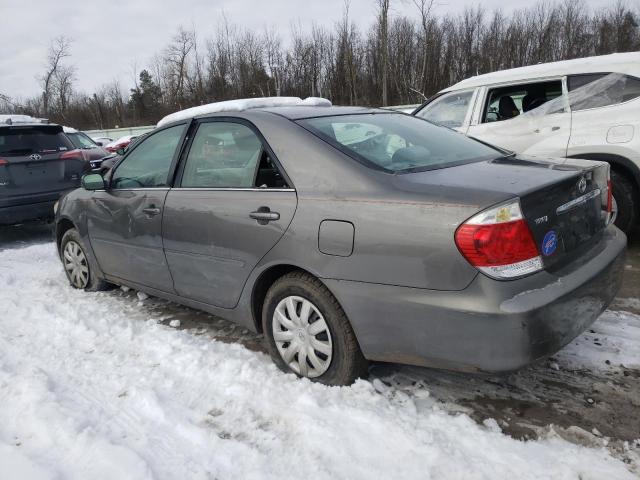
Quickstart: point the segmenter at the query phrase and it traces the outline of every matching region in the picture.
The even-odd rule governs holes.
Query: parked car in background
[[[100,167],[97,172],[104,176],[107,174],[111,168],[112,168],[122,159],[124,154],[138,142],[142,140],[147,134],[144,134],[133,138],[127,146],[120,149],[119,150],[120,153],[116,153],[112,154],[102,162]]]
[[[90,164],[84,150],[77,149],[67,136],[63,133],[63,127],[59,125],[38,123],[35,119],[14,119],[9,123],[0,123],[0,224],[13,224],[36,219],[48,219],[53,217],[53,205],[64,191],[78,187],[82,175],[90,170]]]
[[[522,67],[471,77],[441,91],[415,111],[414,115],[438,124],[444,125],[481,140],[519,153],[541,157],[556,157],[579,158],[605,161],[611,165],[613,188],[615,224],[628,233],[638,224],[640,216],[640,52],[608,55]]]
[[[82,186],[62,198],[57,209],[56,238],[60,257],[72,287],[90,290],[104,289],[108,282],[128,286],[218,315],[264,334],[268,350],[280,369],[329,384],[347,384],[366,373],[367,359],[487,372],[511,371],[556,351],[587,328],[611,302],[622,280],[626,237],[610,223],[609,164],[575,159],[561,162],[517,156],[407,114],[357,107],[332,107],[325,99],[269,98],[221,102],[172,114],[132,147],[106,177],[87,175]]]
[[[73,128],[64,126],[63,129],[64,133],[74,146],[75,148],[83,150],[87,159],[88,159],[93,170],[100,171],[101,164],[105,159],[113,157],[115,154],[107,151],[96,143],[94,140],[84,133]]]
[[[92,140],[97,144],[100,146],[104,147],[105,146],[113,141],[113,139],[108,137],[92,137]]]
[[[109,152],[117,153],[122,154],[125,148],[130,144],[133,139],[137,138],[137,135],[127,135],[121,137],[114,141],[104,146],[105,150]]]

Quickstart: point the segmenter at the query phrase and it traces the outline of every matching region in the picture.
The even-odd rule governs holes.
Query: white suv
[[[630,232],[637,223],[640,210],[640,51],[556,62],[512,69],[472,77],[443,90],[417,109],[413,114],[435,123],[444,125],[488,143],[526,155],[552,157],[566,157],[601,160],[610,163],[611,167],[616,225],[626,232]]]

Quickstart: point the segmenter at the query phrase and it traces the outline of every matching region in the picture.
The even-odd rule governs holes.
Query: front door
[[[540,82],[487,88],[478,118],[474,120],[467,131],[468,135],[491,144],[522,154],[544,157],[565,157],[571,130],[571,114],[568,109],[562,79]]]
[[[173,292],[173,284],[163,250],[162,237],[162,214],[169,187],[171,173],[186,126],[182,124],[161,130],[140,141],[115,169],[108,190],[93,192],[87,220],[90,241],[101,269],[108,275],[167,292]]]
[[[292,219],[297,203],[296,193],[283,175],[272,152],[251,125],[227,119],[223,121],[205,121],[199,124],[175,188],[169,191],[164,207],[163,232],[165,252],[177,293],[190,299],[225,308],[233,308],[237,303],[248,276],[259,261],[281,238]]]

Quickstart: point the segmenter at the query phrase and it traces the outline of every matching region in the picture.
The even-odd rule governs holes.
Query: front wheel
[[[304,272],[294,272],[281,277],[269,290],[264,301],[262,324],[268,350],[274,362],[283,370],[329,385],[348,385],[367,374],[367,362],[361,352],[354,333],[342,308],[324,284],[314,277]]]
[[[108,289],[108,284],[96,276],[92,269],[78,233],[76,229],[69,229],[64,233],[60,246],[60,255],[66,275],[72,287],[91,291],[96,291]]]

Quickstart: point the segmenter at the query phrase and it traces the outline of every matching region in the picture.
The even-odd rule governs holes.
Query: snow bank
[[[480,427],[465,415],[452,416],[436,407],[418,408],[419,396],[378,393],[370,382],[360,381],[350,388],[330,388],[278,372],[268,357],[234,344],[226,344],[162,325],[143,311],[109,293],[86,293],[69,288],[52,244],[0,251],[0,403],[0,463],[4,478],[127,479],[242,479],[285,478],[380,479],[401,478],[572,479],[633,478],[624,465],[602,449],[586,449],[558,439],[523,442],[504,436],[490,423]]]
[[[176,112],[168,115],[161,119],[157,125],[159,127],[165,124],[180,120],[191,118],[200,115],[229,111],[240,111],[252,108],[261,108],[281,106],[289,107],[292,106],[331,106],[331,102],[327,99],[316,97],[309,97],[303,100],[298,97],[257,97],[259,98],[240,99],[217,102],[194,107]]]

